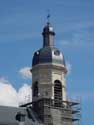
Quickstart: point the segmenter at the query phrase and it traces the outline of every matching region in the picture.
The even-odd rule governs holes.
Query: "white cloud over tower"
[[[20,69],[19,72],[20,76],[25,79],[31,79],[32,77],[32,75],[30,71],[31,69],[31,67],[24,67]]]
[[[32,99],[32,95],[31,86],[27,84],[23,84],[23,86],[17,91],[9,81],[2,77],[0,79],[0,105],[6,106],[10,106],[17,107],[20,105],[18,104],[23,104],[27,102],[30,102]]]

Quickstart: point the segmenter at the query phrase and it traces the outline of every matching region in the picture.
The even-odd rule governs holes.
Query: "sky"
[[[67,79],[67,92],[70,98],[80,100],[81,104],[81,125],[89,125],[94,124],[94,117],[93,119],[94,113],[94,1],[92,0],[0,0],[0,96],[0,105],[8,105],[17,106],[19,101],[24,102],[23,98],[28,101],[31,96],[27,98],[25,97],[29,96],[31,86],[32,82],[32,74],[30,74],[29,70],[32,69],[32,61],[33,53],[37,50],[42,47],[42,36],[41,34],[44,26],[46,25],[48,12],[51,14],[50,21],[54,29],[56,34],[55,39],[55,46],[60,49],[63,53],[65,57],[68,70]],[[3,99],[6,98],[6,101]]]

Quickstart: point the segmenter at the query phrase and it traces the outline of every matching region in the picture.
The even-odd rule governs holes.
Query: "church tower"
[[[71,105],[72,103],[67,102],[66,93],[66,81],[65,77],[66,77],[67,70],[65,62],[64,56],[60,50],[55,47],[54,42],[55,33],[53,28],[49,22],[49,20],[46,25],[47,26],[44,26],[42,34],[43,38],[43,47],[35,52],[33,57],[32,64],[32,103],[33,109],[36,113],[44,125],[72,125],[72,110],[64,110],[64,108],[71,107]],[[65,115],[69,115],[68,119],[64,118]]]
[[[32,97],[33,101],[37,100],[41,98],[48,98],[60,100],[66,100],[66,85],[65,78],[67,71],[65,63],[64,56],[61,51],[56,48],[55,48],[54,44],[54,40],[55,34],[54,30],[50,23],[47,23],[45,27],[44,26],[42,34],[43,36],[43,47],[35,52],[34,55],[32,65],[32,79],[33,95]]]

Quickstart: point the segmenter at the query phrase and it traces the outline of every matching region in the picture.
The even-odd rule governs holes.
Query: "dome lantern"
[[[55,33],[53,28],[49,22],[48,21],[46,25],[43,29],[43,33],[42,31],[43,39],[43,47],[49,47],[47,46],[54,47],[54,39]]]

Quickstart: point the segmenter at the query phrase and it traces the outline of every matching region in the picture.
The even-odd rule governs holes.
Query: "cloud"
[[[31,79],[32,77],[32,75],[30,71],[31,67],[24,67],[19,70],[19,74],[20,74],[22,78],[27,79]]]
[[[17,92],[13,86],[8,82],[9,81],[3,78],[0,78],[0,105],[9,106],[18,106],[18,97]]]
[[[94,41],[93,43],[94,39],[94,32],[84,31],[81,31],[73,33],[71,37],[73,38],[69,39],[65,38],[64,40],[59,40],[59,42],[58,43],[63,46],[67,47],[76,48],[80,48],[83,47],[81,48],[85,47],[83,48],[87,47],[85,48],[89,47],[92,48],[90,47],[94,47]]]
[[[0,80],[0,105],[6,106],[10,106],[17,107],[20,105],[18,104],[24,104],[28,102],[32,101],[32,97],[31,92],[32,94],[31,87],[31,86],[27,84],[23,84],[23,85],[18,91],[18,93],[16,90],[8,80],[7,80],[3,77],[1,77]]]
[[[68,76],[70,74],[72,69],[72,65],[67,61],[66,62],[66,67],[68,72]]]
[[[19,101],[20,106],[22,104],[24,104],[32,101],[32,94],[31,87],[29,85],[25,84],[19,89],[18,95]],[[20,100],[21,100],[21,101],[20,102]]]
[[[76,48],[83,48],[81,49],[86,48],[94,48],[94,21],[83,21],[85,20],[78,22],[72,22],[68,23],[68,21],[65,25],[67,26],[64,26],[65,28],[63,33],[62,32],[61,30],[60,35],[61,33],[64,34],[64,35],[63,39],[61,36],[61,38],[58,42],[59,44],[65,47]]]

